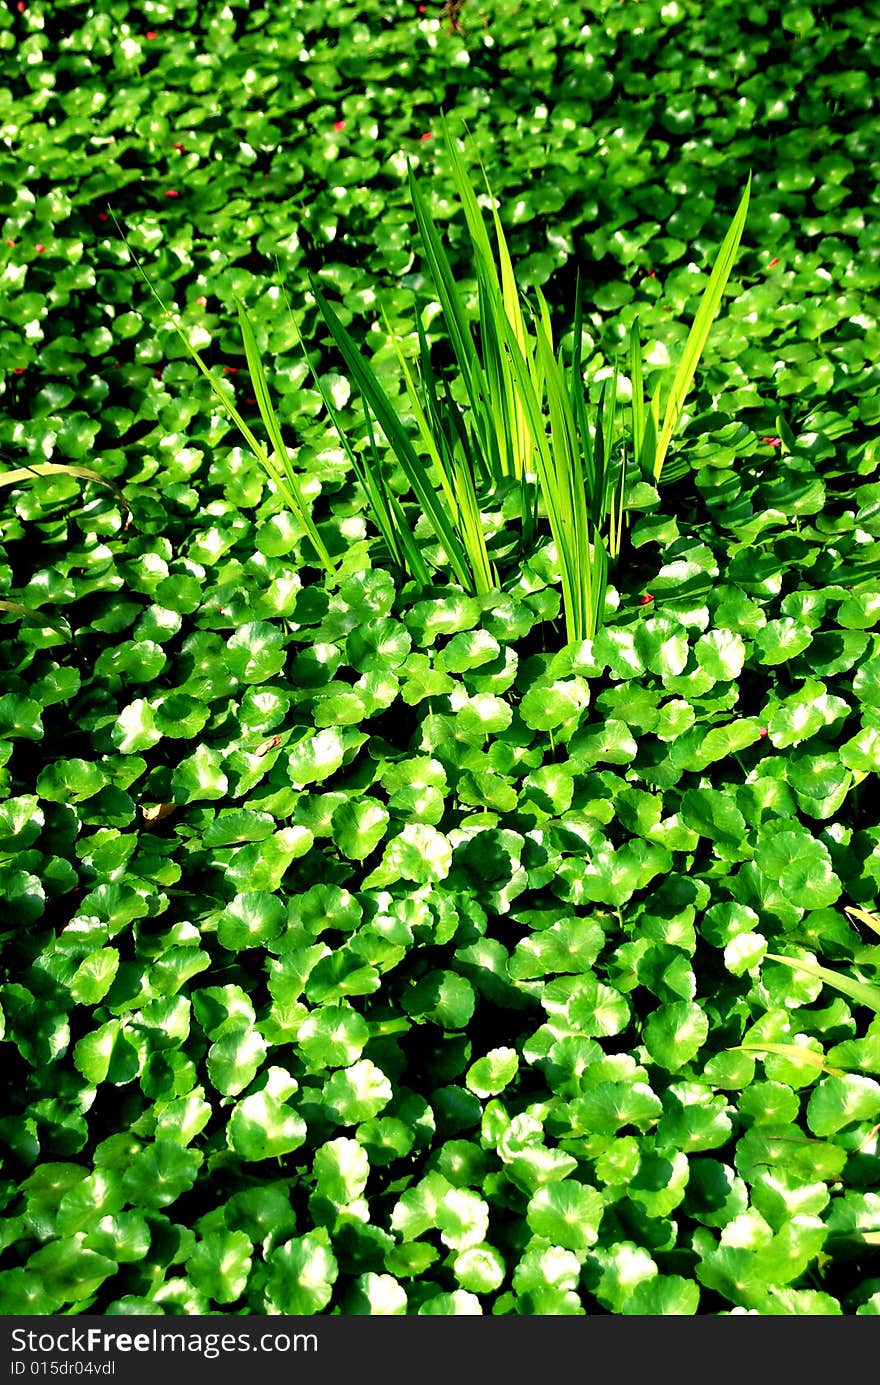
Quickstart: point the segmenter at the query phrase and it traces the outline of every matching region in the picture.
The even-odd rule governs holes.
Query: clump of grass
[[[424,330],[417,315],[418,373],[412,370],[398,338],[388,330],[397,355],[416,432],[413,438],[375,372],[315,282],[311,285],[319,312],[363,401],[368,426],[369,460],[357,459],[329,397],[321,390],[328,412],[364,485],[373,515],[395,565],[421,584],[425,579],[424,563],[402,506],[383,483],[383,465],[376,446],[374,423],[381,429],[456,579],[472,594],[486,594],[499,585],[486,540],[485,512],[511,483],[521,488],[519,554],[534,542],[539,499],[554,541],[560,569],[567,640],[591,639],[601,625],[609,565],[621,555],[630,471],[658,482],[737,253],[748,212],[748,183],[713,267],[668,394],[661,382],[651,399],[646,399],[637,320],[630,335],[629,362],[632,390],[629,435],[623,436],[617,403],[617,367],[591,413],[580,353],[583,300],[578,281],[570,356],[554,346],[548,304],[539,289],[530,308],[519,289],[497,205],[484,171],[482,177],[491,213],[489,227],[457,144],[444,118],[443,141],[467,230],[477,287],[477,320],[469,319],[423,185],[409,168],[409,189],[427,267],[441,307],[443,324],[453,354],[458,390],[453,390],[435,373]]]
[[[735,260],[747,215],[750,179],[717,256],[668,393],[662,380],[649,400],[645,393],[638,319],[633,323],[628,348],[631,400],[628,430],[620,420],[617,365],[592,411],[581,362],[583,294],[578,280],[570,354],[554,344],[548,304],[539,289],[529,305],[519,288],[495,197],[482,170],[489,225],[459,148],[444,117],[443,141],[467,230],[477,288],[477,319],[469,317],[424,188],[410,166],[408,186],[427,268],[437,295],[454,362],[454,382],[435,371],[425,330],[417,313],[418,360],[414,368],[385,320],[406,390],[411,421],[402,417],[368,360],[314,280],[310,281],[316,305],[364,406],[367,440],[364,457],[357,452],[297,330],[312,375],[363,491],[395,571],[422,587],[431,581],[431,567],[408,514],[407,501],[415,502],[456,581],[471,595],[489,595],[501,582],[487,539],[488,517],[511,491],[518,492],[516,541],[505,546],[521,560],[537,543],[539,518],[546,516],[560,568],[566,636],[570,642],[594,637],[602,622],[609,567],[621,557],[630,476],[658,482]],[[255,396],[272,449],[258,441],[188,338],[175,315],[158,300],[220,402],[284,500],[298,517],[327,572],[336,571],[303,497],[269,393],[254,329],[244,304],[236,300],[240,329]],[[385,438],[410,490],[402,501],[389,486],[377,436]]]

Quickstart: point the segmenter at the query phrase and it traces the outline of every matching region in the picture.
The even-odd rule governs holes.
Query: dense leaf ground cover
[[[0,722],[3,1070],[0,1310],[14,1313],[847,1314],[880,1312],[880,1022],[869,984],[838,990],[799,959],[858,984],[877,974],[871,924],[880,885],[880,826],[868,808],[880,747],[878,388],[877,25],[871,6],[676,1],[425,4],[20,3],[0,13],[0,450]],[[307,290],[311,273],[406,410],[391,331],[412,337],[414,291],[428,331],[434,321],[405,178],[408,158],[427,180],[454,260],[465,239],[436,131],[441,108],[465,121],[497,195],[523,289],[541,288],[565,332],[579,268],[585,289],[583,362],[595,396],[638,313],[649,379],[674,359],[748,172],[753,189],[744,243],[698,379],[670,481],[642,500],[595,640],[566,645],[556,560],[545,525],[488,597],[396,582],[297,342],[297,324],[354,447],[366,445],[365,420]],[[308,502],[340,573],[334,582],[234,431],[128,257],[112,216],[245,417],[260,427],[232,301],[246,300]]]

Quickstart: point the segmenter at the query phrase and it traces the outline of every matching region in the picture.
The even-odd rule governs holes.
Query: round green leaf
[[[671,1316],[675,1315],[688,1316],[697,1314],[700,1297],[700,1287],[694,1280],[675,1275],[657,1275],[636,1285],[632,1292],[625,1300],[620,1310],[621,1314],[642,1316],[655,1315]]]
[[[221,946],[233,952],[261,945],[279,936],[285,924],[286,910],[283,901],[267,891],[254,891],[237,895],[220,916],[217,927],[217,938]]]
[[[347,1066],[355,1062],[360,1056],[369,1038],[370,1031],[367,1022],[348,1005],[325,1005],[305,1018],[299,1026],[296,1039],[296,1045],[310,1067],[317,1069]]]
[[[420,1021],[430,1020],[446,1029],[455,1030],[464,1029],[472,1017],[475,1005],[475,997],[473,987],[465,978],[452,971],[433,970],[403,994],[402,1005],[408,1014]]]
[[[320,1313],[329,1303],[338,1274],[337,1260],[329,1244],[329,1237],[322,1228],[288,1241],[270,1253],[267,1259],[268,1273],[266,1281],[266,1293],[270,1304],[278,1312],[285,1315],[304,1316]]]
[[[182,804],[198,801],[223,799],[228,790],[228,781],[222,767],[222,758],[219,752],[201,744],[194,753],[180,762],[172,774],[171,787],[175,802]]]
[[[128,1201],[134,1206],[157,1209],[169,1205],[192,1187],[204,1159],[203,1152],[181,1146],[170,1141],[158,1139],[134,1155],[123,1175],[122,1188]]]
[[[186,1270],[197,1290],[218,1304],[232,1303],[242,1295],[246,1285],[251,1266],[253,1246],[244,1231],[219,1230],[207,1232],[197,1244],[186,1262]]]
[[[812,641],[813,635],[810,627],[790,617],[783,617],[769,622],[757,633],[754,642],[755,651],[758,662],[765,665],[777,665],[788,661],[808,648]]]
[[[370,855],[384,837],[389,819],[388,810],[378,800],[370,798],[351,798],[336,809],[331,818],[333,840],[345,857],[351,860],[361,861]]]
[[[545,731],[554,731],[577,720],[584,709],[588,706],[590,696],[589,685],[583,677],[557,681],[546,685],[536,684],[525,693],[520,704],[520,715],[527,726],[534,730]]]
[[[263,1061],[268,1045],[259,1033],[247,1024],[237,1024],[227,1030],[212,1044],[207,1057],[207,1070],[212,1085],[224,1095],[237,1095],[250,1083]]]
[[[469,1090],[482,1098],[496,1095],[506,1088],[517,1073],[519,1062],[517,1053],[514,1049],[503,1047],[493,1049],[471,1065],[466,1074],[466,1084]]]
[[[246,1161],[257,1161],[272,1157],[281,1157],[300,1147],[306,1141],[307,1131],[305,1122],[288,1104],[264,1090],[246,1097],[234,1107],[227,1129],[227,1141],[231,1150]]]
[[[811,1093],[807,1108],[807,1124],[814,1134],[821,1137],[833,1135],[851,1123],[866,1121],[875,1122],[880,1111],[880,1083],[869,1077],[853,1073],[840,1076],[829,1076],[821,1080]]]
[[[527,1210],[527,1223],[534,1234],[543,1237],[554,1246],[559,1246],[582,1255],[598,1240],[598,1232],[604,1209],[603,1197],[596,1189],[568,1178],[560,1181],[538,1188],[531,1198]]]
[[[276,674],[284,667],[286,656],[283,633],[267,621],[253,621],[240,626],[228,641],[227,648],[228,667],[233,676],[241,683],[254,684],[265,682]]]
[[[830,853],[825,845],[802,830],[792,828],[781,831],[775,825],[762,830],[755,858],[760,871],[779,888],[788,899],[802,909],[819,909],[834,903],[840,896],[842,887],[834,872]]]
[[[122,754],[132,754],[149,748],[162,739],[162,734],[156,727],[151,706],[145,699],[136,699],[121,712],[110,732],[111,741]]]
[[[370,1166],[367,1150],[356,1140],[346,1137],[341,1137],[324,1144],[315,1151],[313,1169],[316,1181],[316,1192],[336,1206],[345,1207],[361,1196],[368,1181]]]
[[[323,1086],[323,1104],[327,1113],[340,1124],[353,1125],[373,1118],[386,1106],[393,1096],[393,1089],[387,1076],[370,1059],[360,1059],[347,1069],[335,1071]]]
[[[708,1036],[709,1022],[705,1012],[694,1002],[681,1000],[662,1005],[649,1016],[644,1026],[643,1039],[651,1059],[667,1071],[677,1071],[696,1056]]]
[[[694,649],[699,666],[718,681],[730,681],[739,677],[743,667],[746,651],[745,642],[739,634],[727,629],[714,629],[700,637]]]

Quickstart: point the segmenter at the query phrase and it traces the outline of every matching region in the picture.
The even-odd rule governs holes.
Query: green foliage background
[[[880,746],[878,391],[877,24],[869,6],[467,0],[457,28],[433,5],[23,3],[0,12],[0,452],[5,466],[88,466],[112,486],[51,470],[0,490],[0,855],[3,1071],[0,1308],[4,1313],[855,1314],[880,1312],[878,1157],[880,1030],[871,1009],[774,957],[811,959],[871,982],[877,953],[842,910],[877,907],[880,830],[867,808]],[[441,109],[464,118],[496,192],[523,288],[541,285],[564,332],[580,267],[586,292],[584,363],[595,392],[637,312],[655,371],[674,358],[747,173],[754,175],[747,233],[677,452],[682,474],[640,518],[596,641],[562,646],[554,555],[545,544],[495,598],[396,590],[283,308],[278,279],[356,446],[366,430],[306,290],[310,270],[403,399],[377,303],[402,334],[428,299],[406,187],[407,157],[429,178],[438,218],[453,208],[451,179],[433,140]],[[130,262],[112,216],[244,411],[257,422],[232,304],[236,294],[253,310],[272,390],[342,582],[326,586],[298,526],[272,495]],[[464,226],[448,221],[450,253],[464,246]]]

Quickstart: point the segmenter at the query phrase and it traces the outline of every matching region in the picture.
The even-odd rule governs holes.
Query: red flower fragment
[[[178,190],[172,189],[168,189],[164,190],[164,197],[175,199],[181,196]]]
[[[18,376],[22,375],[26,372],[26,368],[21,367],[13,368],[13,373]]]
[[[759,737],[764,738],[768,735],[768,728],[763,726],[759,728]]]
[[[157,31],[151,30],[145,32],[146,39],[151,41],[157,39],[158,35]]]
[[[335,132],[340,132],[345,129],[346,124],[345,120],[340,119],[333,122],[333,128]]]
[[[25,0],[17,0],[16,9],[20,14],[24,13],[26,9],[26,5]]]
[[[98,220],[102,222],[107,222],[109,219],[109,215],[105,212],[99,212],[97,215]]]
[[[181,143],[175,143],[171,146],[175,151],[181,154],[186,151],[185,145]]]
[[[424,142],[429,140],[433,137],[431,132],[425,132],[420,137],[420,142]]]
[[[641,605],[646,605],[654,603],[654,596],[650,593],[646,593],[641,596],[639,603]]]
[[[195,298],[195,303],[199,306],[206,307],[208,301],[206,296],[202,295]]]
[[[37,254],[41,254],[45,253],[45,246],[41,243],[37,243],[35,246],[35,250]]]
[[[231,366],[223,366],[222,369],[224,374],[232,374],[239,373],[239,368]]]
[[[777,436],[766,436],[761,438],[761,441],[765,444],[772,447],[778,447],[781,443],[781,439]]]
[[[772,269],[772,268],[776,267],[779,263],[779,257],[774,257],[769,263],[768,268]]]

